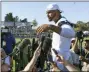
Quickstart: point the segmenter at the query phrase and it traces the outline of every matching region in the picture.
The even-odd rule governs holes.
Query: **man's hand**
[[[56,60],[60,63],[66,65],[67,65],[67,61],[63,59],[65,58],[64,57],[62,55],[58,54],[56,50],[54,49],[52,49],[54,52],[56,56]]]
[[[58,62],[66,66],[67,65],[67,61],[63,59],[65,58],[64,57],[60,55],[56,55],[56,58]]]
[[[32,57],[37,58],[40,56],[41,48],[40,49],[41,44],[41,42],[35,51],[34,54],[34,56]]]
[[[79,56],[79,60],[85,61],[83,60],[86,59],[82,56]]]
[[[39,34],[43,32],[45,32],[49,30],[49,25],[47,24],[43,24],[43,25],[38,27],[36,31],[38,35]]]

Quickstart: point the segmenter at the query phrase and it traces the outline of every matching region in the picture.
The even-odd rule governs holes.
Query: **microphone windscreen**
[[[41,45],[42,48],[43,44],[43,43],[45,39],[45,36],[42,36],[40,39]]]
[[[18,46],[18,48],[23,49],[29,44],[31,44],[30,40],[26,38],[22,40],[22,41]]]
[[[39,41],[43,42],[45,38],[45,36],[41,36],[41,40]]]
[[[44,42],[43,43],[42,50],[46,52],[51,48],[51,46],[52,40],[49,38],[45,38]]]

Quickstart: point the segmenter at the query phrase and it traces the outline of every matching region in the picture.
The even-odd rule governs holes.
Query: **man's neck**
[[[60,21],[61,17],[60,16],[53,21],[56,23],[57,23],[59,19]]]

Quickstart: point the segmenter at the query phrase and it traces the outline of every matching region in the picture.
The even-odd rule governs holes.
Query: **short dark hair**
[[[59,10],[58,10],[57,11],[61,13],[63,12]]]
[[[85,42],[89,42],[89,39],[86,39]]]

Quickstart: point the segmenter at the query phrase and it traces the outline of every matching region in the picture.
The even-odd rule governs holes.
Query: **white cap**
[[[3,26],[2,24],[1,28],[5,28],[4,24]]]
[[[75,38],[72,38],[71,41],[75,40]]]
[[[53,3],[54,4],[49,4],[47,7],[46,11],[53,10],[59,10],[60,12],[59,6],[57,4]]]

